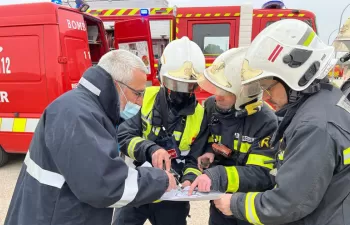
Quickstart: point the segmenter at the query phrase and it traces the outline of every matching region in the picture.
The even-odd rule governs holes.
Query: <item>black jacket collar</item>
[[[120,119],[120,109],[119,96],[116,87],[112,78],[110,74],[108,74],[105,70],[98,66],[94,67],[90,67],[83,75],[83,76],[79,82],[78,88],[85,88],[96,96],[104,111],[115,126],[119,123]]]

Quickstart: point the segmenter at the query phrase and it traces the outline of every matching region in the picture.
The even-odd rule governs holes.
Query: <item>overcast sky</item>
[[[287,8],[304,9],[309,10],[316,14],[316,21],[318,29],[318,33],[324,42],[327,42],[331,32],[338,28],[340,20],[340,16],[343,10],[350,2],[349,0],[332,0],[334,1],[326,0],[283,0]],[[228,5],[238,5],[247,2],[252,2],[255,8],[260,8],[264,2],[268,0],[205,0],[168,0],[170,6],[177,5],[178,7],[185,6],[210,6],[219,5],[223,6]],[[7,4],[16,2],[41,1],[46,1],[44,0],[0,0],[0,4]],[[343,24],[349,16],[350,18],[350,5],[345,11],[342,20]],[[331,37],[331,42],[337,36],[335,31]]]

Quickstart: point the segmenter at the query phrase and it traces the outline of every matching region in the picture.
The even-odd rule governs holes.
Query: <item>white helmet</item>
[[[253,41],[250,47],[248,48],[242,68],[242,73],[243,85],[251,82],[271,77],[276,77],[281,80],[294,91],[304,91],[316,79],[323,79],[335,64],[334,55],[334,47],[324,44],[309,25],[302,21],[294,19],[285,19],[274,23],[263,30]]]
[[[199,46],[194,42],[190,40],[186,36],[179,39],[175,40],[169,43],[164,50],[164,51],[160,60],[161,62],[160,75],[161,83],[167,88],[173,91],[189,93],[194,91],[198,85],[197,84],[197,76],[202,73],[205,68],[205,57]]]
[[[241,74],[242,63],[248,47],[242,47],[240,48],[234,48],[226,51],[217,57],[211,66],[204,70],[204,72],[198,79],[198,83],[201,88],[212,94],[222,96],[234,94],[236,98],[235,108],[238,110],[244,109],[241,107],[254,100],[261,100],[262,94],[260,87],[255,83],[250,84],[252,85],[247,85],[247,87],[255,89],[256,95],[254,96],[246,96],[241,93],[242,89]]]

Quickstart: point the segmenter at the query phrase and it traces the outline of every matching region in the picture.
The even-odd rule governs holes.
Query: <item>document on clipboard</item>
[[[202,201],[215,200],[220,198],[224,193],[215,191],[212,191],[208,193],[204,192],[199,192],[195,190],[194,190],[191,196],[188,195],[189,188],[188,186],[183,189],[175,189],[165,193],[160,199],[160,200],[165,201]]]

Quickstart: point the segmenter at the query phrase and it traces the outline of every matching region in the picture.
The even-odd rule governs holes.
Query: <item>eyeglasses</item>
[[[136,90],[133,88],[120,81],[115,81],[125,86],[133,92],[137,98],[143,97],[145,93],[145,90],[141,91]]]
[[[261,89],[264,91],[271,97],[271,92],[270,91],[274,86],[278,84],[278,81],[276,81],[276,82],[266,87],[261,86]]]

